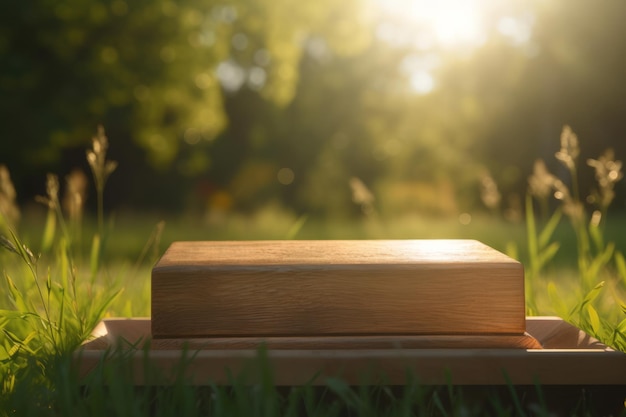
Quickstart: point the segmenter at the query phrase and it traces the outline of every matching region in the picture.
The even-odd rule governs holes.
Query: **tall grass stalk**
[[[77,265],[71,233],[67,226],[59,199],[59,183],[56,176],[48,175],[46,186],[47,196],[36,198],[49,208],[42,234],[40,252],[36,256],[26,243],[21,240],[12,223],[0,212],[1,231],[7,235],[0,235],[0,247],[5,250],[0,254],[5,280],[5,291],[0,301],[3,307],[0,311],[0,349],[0,409],[4,409],[1,401],[11,394],[19,381],[29,381],[33,389],[38,385],[52,389],[50,383],[54,373],[64,369],[56,367],[62,359],[71,355],[87,338],[122,289],[96,285],[95,277],[100,273],[100,259],[95,260],[96,269],[91,270],[92,280],[79,279],[83,268]],[[104,159],[106,147],[94,140],[94,154],[98,167]],[[104,171],[99,173],[101,179],[95,178],[96,184],[104,185],[102,173],[110,174],[112,165],[104,163]],[[11,278],[9,268],[16,272],[18,279]],[[99,249],[97,256],[102,256]]]
[[[528,260],[526,272],[527,305],[529,314],[555,313],[609,345],[626,351],[626,310],[623,299],[626,293],[626,263],[621,252],[617,250],[614,243],[605,241],[603,227],[608,207],[612,201],[614,184],[622,178],[621,162],[614,160],[612,152],[607,152],[597,160],[588,159],[588,164],[594,168],[598,189],[587,200],[597,207],[590,216],[582,199],[578,182],[578,157],[580,152],[577,137],[569,127],[565,125],[561,137],[561,149],[554,155],[569,171],[569,184],[549,173],[542,162],[535,164],[534,172],[529,181],[529,193],[526,199],[526,213],[528,252]],[[572,283],[562,280],[546,279],[546,269],[560,249],[560,243],[553,240],[555,231],[561,221],[564,213],[576,235],[578,284],[574,287],[577,293],[576,302],[568,305],[564,301],[564,292],[571,291]],[[560,204],[549,217],[539,225],[535,213],[535,201],[543,210],[547,205],[548,196],[551,192]],[[538,295],[542,292],[548,293],[550,306],[539,306]]]
[[[101,237],[103,235],[104,227],[104,191],[106,183],[110,175],[117,167],[117,162],[107,160],[106,156],[108,149],[108,139],[102,126],[98,126],[97,133],[92,139],[92,149],[87,151],[86,156],[93,175],[97,194],[97,206],[98,232]]]

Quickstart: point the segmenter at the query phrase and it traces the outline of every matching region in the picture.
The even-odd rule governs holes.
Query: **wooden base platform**
[[[128,348],[136,370],[137,384],[143,384],[141,377],[146,355],[158,366],[166,371],[179,363],[183,349],[193,356],[188,375],[193,383],[204,384],[209,382],[228,383],[229,372],[235,375],[254,366],[257,355],[255,348],[263,339],[268,347],[267,357],[276,385],[301,385],[306,383],[323,384],[327,377],[338,376],[352,384],[384,382],[393,385],[401,385],[406,381],[408,369],[426,384],[491,385],[505,384],[508,379],[515,385],[531,385],[538,382],[544,385],[626,385],[626,354],[614,351],[557,317],[529,317],[526,321],[527,336],[470,336],[463,341],[463,336],[399,336],[369,337],[265,338],[169,339],[151,339],[151,319],[106,319],[94,330],[94,338],[76,353],[76,362],[81,375],[86,375],[101,361],[105,352],[115,346]],[[510,345],[511,337],[517,338],[517,346]]]

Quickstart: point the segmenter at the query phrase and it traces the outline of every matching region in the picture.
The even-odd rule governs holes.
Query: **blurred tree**
[[[594,25],[585,22],[587,34],[582,38],[572,21],[584,20],[584,6],[569,7],[565,2],[554,2],[548,10],[537,4],[521,15],[534,31],[522,42],[498,30],[499,21],[493,21],[487,42],[470,53],[440,49],[426,50],[394,45],[376,37],[374,26],[370,46],[351,56],[336,56],[323,39],[309,38],[301,58],[299,83],[293,100],[287,108],[267,106],[251,91],[242,90],[231,96],[228,115],[235,123],[217,143],[232,150],[219,169],[214,164],[213,178],[232,178],[239,170],[237,162],[252,158],[255,164],[245,164],[249,176],[257,166],[259,177],[265,178],[254,191],[248,190],[246,206],[281,195],[285,204],[300,211],[321,214],[359,211],[352,203],[348,181],[353,176],[360,178],[386,200],[380,203],[390,208],[453,212],[472,209],[480,205],[480,184],[486,173],[491,173],[503,194],[504,205],[522,195],[534,160],[539,156],[551,160],[559,145],[558,138],[563,124],[590,125],[612,132],[599,124],[599,120],[616,124],[618,110],[622,107],[616,86],[606,87],[599,73],[615,71],[607,60],[612,52],[601,44],[611,45],[610,37],[623,30],[614,17],[605,20],[612,26],[609,34],[591,32]],[[436,89],[424,94],[410,86],[412,73],[403,70],[411,60],[425,61],[434,58],[440,63],[431,71],[436,80]],[[588,156],[599,155],[612,140],[606,135],[602,141],[591,136],[586,143]],[[293,181],[281,186],[276,176],[261,174],[269,169],[277,173],[282,167],[293,171]],[[616,5],[592,12],[598,22],[603,16],[619,14]],[[565,53],[568,48],[576,53]]]
[[[176,2],[168,0],[65,0],[61,1],[35,0],[3,3],[0,21],[0,112],[4,120],[0,127],[0,154],[14,172],[18,185],[26,176],[57,168],[64,149],[86,145],[99,122],[111,132],[112,148],[137,154],[132,148],[142,148],[153,168],[169,169],[183,146],[210,143],[228,123],[223,106],[223,93],[235,91],[243,87],[255,90],[276,105],[286,105],[293,97],[303,43],[311,33],[325,38],[337,53],[354,53],[367,44],[366,32],[362,30],[367,16],[356,0],[337,2],[325,0],[303,4],[288,0],[185,0]],[[208,168],[210,159],[187,153],[191,159],[180,164],[178,174],[196,174]]]
[[[525,2],[521,16],[531,30],[523,43],[513,38],[510,33],[501,30],[502,18],[497,16],[485,43],[471,53],[460,54],[455,50],[437,52],[442,64],[434,71],[438,86],[428,95],[415,97],[413,104],[416,113],[427,121],[422,128],[406,127],[417,138],[414,152],[428,152],[430,160],[437,161],[439,169],[426,168],[432,172],[439,172],[452,180],[460,200],[467,208],[477,203],[476,188],[484,168],[491,172],[506,198],[524,193],[528,176],[537,157],[544,158],[555,170],[560,168],[554,159],[563,125],[570,124],[579,135],[584,157],[597,157],[608,147],[613,147],[620,158],[626,156],[626,141],[619,139],[626,135],[626,126],[620,120],[626,109],[626,84],[619,81],[626,68],[626,56],[618,51],[626,51],[626,29],[619,19],[626,11],[626,2],[601,2],[591,7],[585,3],[573,3],[559,0],[550,2]],[[594,171],[584,168],[583,190],[590,191]],[[406,164],[394,168],[406,172]],[[427,147],[430,139],[439,145]],[[616,205],[624,206],[623,195]]]
[[[537,156],[551,164],[562,126],[569,123],[580,137],[584,157],[596,157],[612,145],[618,159],[626,156],[626,128],[621,119],[626,109],[626,85],[620,81],[626,67],[626,27],[621,22],[626,2],[599,2],[591,8],[583,2],[511,1],[512,12],[500,3],[494,3],[486,41],[468,52],[408,41],[399,44],[380,34],[391,27],[381,26],[364,1],[218,0],[109,0],[35,0],[3,4],[0,19],[0,154],[22,193],[27,177],[42,185],[45,171],[67,171],[84,158],[84,150],[98,123],[103,123],[111,140],[111,157],[121,162],[110,184],[127,202],[182,208],[192,204],[202,210],[209,199],[220,206],[249,210],[277,198],[292,209],[313,214],[358,213],[360,209],[351,202],[350,178],[357,177],[379,197],[404,202],[384,205],[389,209],[467,210],[480,204],[479,184],[486,172],[490,172],[506,200],[525,191],[526,179]],[[517,12],[527,31],[521,41],[505,29]],[[425,64],[427,71],[410,67]]]
[[[626,30],[621,17],[626,14],[626,2],[602,2],[591,5],[581,2],[556,1],[552,2],[535,2],[533,34],[527,47],[519,50],[525,54],[516,56],[499,54],[501,67],[487,74],[478,68],[470,71],[490,81],[499,79],[496,73],[508,70],[510,74],[515,74],[508,87],[501,90],[509,99],[503,100],[500,113],[489,119],[491,123],[482,142],[484,160],[489,162],[501,177],[506,175],[508,167],[517,167],[516,183],[509,182],[507,188],[523,188],[526,176],[530,174],[534,157],[543,157],[553,170],[560,169],[553,155],[558,149],[560,132],[564,124],[570,124],[580,138],[583,158],[598,157],[608,147],[614,148],[621,159],[626,157],[626,126],[621,120],[626,110],[626,84],[621,81],[626,68]],[[590,191],[594,172],[589,168],[582,167],[583,192]],[[624,207],[623,193],[619,206]]]

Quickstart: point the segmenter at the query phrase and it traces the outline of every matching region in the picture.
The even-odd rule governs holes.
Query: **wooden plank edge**
[[[383,349],[285,350],[275,349],[266,352],[276,385],[300,385],[308,383],[323,385],[327,377],[338,376],[353,384],[361,383],[365,380],[391,384],[406,383],[407,371],[415,373],[423,384],[447,384],[447,375],[452,375],[452,384],[464,385],[505,384],[504,371],[512,383],[518,385],[540,383],[546,385],[626,385],[626,354],[614,351],[601,344],[583,344],[589,341],[583,332],[555,317],[528,318],[528,328],[530,332],[537,330],[537,340],[543,341],[542,337],[548,337],[559,343],[570,343],[572,334],[577,333],[577,341],[583,345],[561,345],[559,349]],[[86,344],[74,354],[79,375],[84,376],[93,371],[103,359],[104,351],[114,348],[114,340],[124,335],[136,347],[149,339],[150,319],[108,319],[103,321],[95,331],[96,339]],[[257,351],[250,349],[212,349],[188,352],[193,358],[193,369],[189,372],[190,384],[204,384],[210,381],[229,384],[227,369],[234,374],[250,371],[250,366],[258,366]],[[174,369],[181,359],[181,350],[151,350],[138,349],[128,355],[135,370],[135,382],[139,385],[146,383],[141,378],[146,356],[163,371]],[[570,335],[566,339],[556,337],[555,333]],[[314,381],[309,380],[314,375],[318,376]]]
[[[412,373],[421,384],[438,385],[451,383],[455,385],[506,385],[509,381],[516,385],[533,385],[537,382],[542,385],[626,385],[626,355],[622,353],[593,350],[563,350],[416,349],[396,352],[393,356],[384,350],[361,350],[357,351],[329,350],[313,351],[279,350],[269,351],[260,360],[257,352],[249,350],[222,351],[206,350],[187,353],[188,367],[185,374],[190,384],[232,384],[231,375],[239,375],[237,380],[246,383],[257,383],[265,366],[270,368],[274,384],[295,386],[305,384],[324,385],[329,377],[338,377],[350,384],[378,384],[401,385],[407,383]],[[151,363],[146,361],[146,352],[140,350],[127,357],[137,386],[154,383],[144,380],[144,366],[148,363],[156,364],[163,375],[172,375],[173,379],[181,362],[181,352],[173,350],[149,351]],[[80,356],[79,373],[85,375],[94,370],[102,358],[98,351],[83,351]]]
[[[256,349],[263,347],[270,349],[302,349],[306,350],[333,349],[399,349],[452,348],[463,349],[474,348],[497,349],[542,349],[541,344],[530,334],[526,333],[521,335],[469,335],[395,336],[336,336],[314,337],[243,337],[221,338],[179,338],[151,339],[151,348],[156,350],[187,349],[194,350],[217,349]]]

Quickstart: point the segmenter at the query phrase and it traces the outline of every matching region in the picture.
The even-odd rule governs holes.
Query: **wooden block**
[[[152,271],[152,336],[158,338],[329,336],[424,335],[523,335],[525,328],[524,281],[522,264],[479,242],[471,240],[365,240],[361,241],[274,241],[174,242]]]
[[[626,354],[611,349],[557,317],[527,317],[526,326],[529,337],[536,339],[543,349],[513,348],[509,345],[497,346],[498,341],[512,336],[455,336],[463,342],[449,346],[426,344],[417,349],[403,343],[408,339],[453,340],[454,336],[376,337],[386,345],[367,343],[364,347],[349,340],[350,346],[335,346],[335,339],[348,340],[344,337],[304,338],[284,349],[266,338],[268,349],[267,356],[271,366],[274,383],[279,386],[302,385],[324,385],[329,377],[339,377],[353,385],[364,384],[367,378],[375,378],[370,382],[397,385],[406,384],[408,375],[416,375],[423,384],[494,385],[571,385],[626,386]],[[216,338],[192,339],[151,339],[151,320],[147,318],[124,319],[110,318],[101,321],[92,334],[93,339],[83,345],[74,355],[77,371],[82,378],[104,363],[116,357],[110,353],[119,349],[124,353],[119,357],[127,361],[136,384],[155,384],[142,378],[156,373],[145,371],[145,365],[156,366],[162,375],[170,375],[178,381],[181,363],[186,363],[190,383],[206,386],[208,380],[220,384],[232,384],[257,364],[256,346],[250,346],[254,338],[239,338],[246,346],[235,343],[219,346],[224,339]],[[489,347],[471,342],[481,338],[488,343],[497,343]],[[325,344],[317,349],[312,345],[323,339]]]

